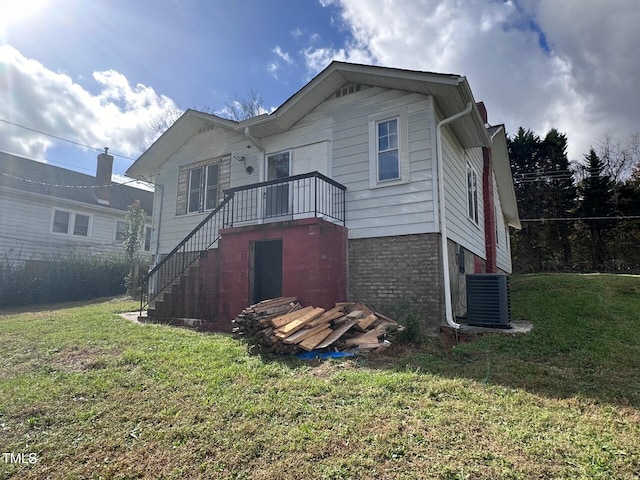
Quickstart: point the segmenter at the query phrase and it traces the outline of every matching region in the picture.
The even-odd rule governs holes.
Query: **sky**
[[[485,101],[491,124],[504,124],[510,136],[521,126],[543,136],[552,126],[568,136],[568,159],[579,160],[609,134],[623,143],[640,129],[640,0],[26,0],[0,0],[0,150],[95,175],[97,150],[107,146],[114,155],[114,177],[117,181],[159,133],[152,124],[166,112],[193,108],[222,113],[227,103],[247,97],[252,90],[262,95],[266,111],[274,110],[334,60],[467,76],[476,101]]]

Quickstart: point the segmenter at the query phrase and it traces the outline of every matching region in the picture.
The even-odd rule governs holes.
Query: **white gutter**
[[[440,121],[436,126],[436,150],[438,175],[439,213],[440,219],[442,263],[443,267],[445,299],[445,309],[447,324],[455,329],[460,328],[460,324],[456,323],[453,319],[453,315],[451,297],[451,292],[450,277],[448,261],[448,245],[446,227],[446,214],[444,188],[443,157],[442,149],[441,132],[442,127],[466,115],[471,112],[473,106],[473,102],[469,101],[464,110]]]

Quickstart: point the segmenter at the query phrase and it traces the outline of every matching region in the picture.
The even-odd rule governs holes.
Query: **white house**
[[[232,318],[249,303],[276,295],[297,296],[304,303],[327,307],[339,300],[363,301],[384,313],[403,306],[420,313],[428,329],[447,322],[455,326],[457,316],[465,313],[465,274],[476,272],[511,272],[509,227],[520,228],[503,125],[489,126],[484,105],[475,101],[465,76],[461,76],[334,62],[273,112],[238,122],[188,109],[127,171],[128,176],[156,183],[153,223],[157,270],[150,278],[149,316],[198,318],[211,321],[214,328],[228,329]]]
[[[98,155],[97,173],[95,177],[0,151],[0,255],[6,260],[26,263],[27,267],[37,269],[43,262],[59,260],[73,253],[90,254],[98,252],[105,253],[124,252],[122,242],[127,208],[136,200],[140,201],[142,207],[150,216],[152,212],[153,192],[111,182],[113,156],[106,153]],[[151,230],[149,226],[146,247],[150,248]]]

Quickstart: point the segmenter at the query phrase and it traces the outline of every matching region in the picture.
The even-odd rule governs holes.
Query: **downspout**
[[[469,101],[464,110],[440,121],[436,126],[436,148],[438,175],[439,212],[441,229],[441,242],[442,262],[444,279],[445,305],[446,320],[448,325],[455,329],[459,329],[460,325],[453,320],[453,315],[451,297],[450,275],[448,261],[448,246],[446,224],[446,213],[444,187],[443,158],[441,132],[442,127],[466,115],[471,112],[473,106],[473,102]]]
[[[164,189],[164,184],[154,184],[160,188],[160,199],[159,206],[158,221],[156,233],[156,247],[154,256],[154,260],[157,261],[159,253],[160,245],[160,240],[159,242],[160,236],[162,216],[163,205]]]

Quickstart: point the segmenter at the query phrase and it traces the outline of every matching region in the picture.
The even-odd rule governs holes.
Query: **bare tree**
[[[194,107],[194,110],[219,116],[219,117],[239,122],[268,112],[264,107],[264,101],[262,95],[251,89],[247,96],[243,98],[234,97],[233,99],[228,99],[222,109],[217,111],[209,106]],[[157,115],[151,118],[147,124],[148,130],[152,134],[144,139],[142,146],[143,151],[147,150],[155,140],[173,125],[184,112],[183,110],[178,107],[171,105]]]
[[[266,113],[268,112],[264,107],[264,100],[262,95],[253,90],[250,90],[247,96],[243,98],[234,97],[233,99],[227,100],[224,107],[218,114],[224,118],[238,122],[250,118]]]
[[[640,161],[640,133],[632,134],[624,144],[611,133],[606,133],[602,139],[598,150],[598,154],[604,166],[604,171],[615,182],[623,181],[629,177],[634,169]]]

